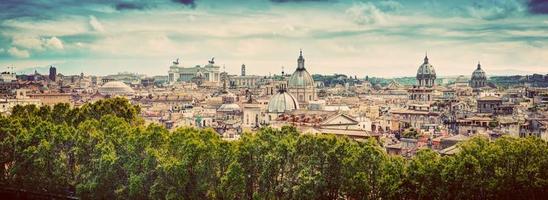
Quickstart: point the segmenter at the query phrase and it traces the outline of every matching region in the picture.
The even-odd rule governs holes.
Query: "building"
[[[494,113],[498,107],[502,105],[502,99],[498,97],[492,96],[485,96],[487,97],[483,97],[477,100],[477,112],[480,113]]]
[[[11,72],[4,72],[0,73],[0,83],[8,83],[17,81],[17,78],[15,73]]]
[[[54,66],[50,66],[49,71],[49,80],[54,81],[54,83],[57,79],[57,72],[55,67]]]
[[[135,94],[134,90],[130,87],[124,83],[119,81],[110,81],[105,84],[98,89],[98,91],[101,95],[112,96],[130,96]]]
[[[203,66],[197,65],[193,67],[185,67],[179,66],[179,60],[174,61],[168,72],[168,79],[169,83],[182,82],[190,82],[197,81],[210,82],[216,84],[220,84],[220,66],[215,65],[214,57],[210,60],[209,60],[207,65]],[[197,77],[201,80],[196,80]]]
[[[473,71],[470,82],[470,87],[477,89],[484,87],[486,87],[486,83],[487,79],[485,71],[482,69],[480,63],[478,63],[476,70]]]
[[[429,60],[427,56],[425,56],[424,61],[424,63],[418,68],[416,77],[417,81],[419,87],[426,87],[430,88],[435,86],[436,74],[435,70],[432,64],[429,63]]]
[[[302,49],[300,55],[298,59],[298,65],[295,71],[288,80],[288,92],[295,96],[298,100],[299,104],[304,105],[308,104],[311,101],[317,100],[317,95],[314,81],[309,73],[305,67],[305,60],[302,54]]]
[[[416,77],[417,81],[417,85],[413,86],[412,88],[408,90],[409,96],[409,100],[416,101],[433,101],[433,95],[436,77],[436,73],[432,64],[430,64],[427,56],[425,56],[423,64],[419,66]]]
[[[23,106],[29,105],[42,106],[40,99],[33,99],[28,97],[26,91],[28,90],[24,89],[17,89],[15,98],[10,98],[0,99],[0,114],[5,114],[10,113],[13,108],[14,107],[18,105]]]
[[[242,64],[241,68],[241,72],[240,76],[229,76],[229,87],[233,89],[242,88],[257,88],[261,85],[260,81],[261,81],[263,77],[259,76],[250,75],[246,75],[246,68],[245,64]],[[224,72],[222,73],[227,73],[225,72]]]
[[[269,122],[276,119],[280,114],[291,111],[299,109],[299,103],[297,99],[290,93],[287,92],[284,85],[282,85],[277,93],[271,97],[268,103],[267,111],[268,113],[268,122]]]
[[[44,105],[52,106],[59,103],[66,103],[70,104],[72,99],[72,95],[71,94],[63,93],[48,93],[44,94],[28,94],[28,96],[32,99],[38,99]]]

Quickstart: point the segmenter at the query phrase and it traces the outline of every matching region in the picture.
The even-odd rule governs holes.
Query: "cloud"
[[[41,50],[43,49],[42,45],[42,41],[38,38],[33,37],[17,36],[12,39],[12,45],[21,48],[37,50]]]
[[[373,4],[371,3],[357,3],[359,4],[355,4],[346,10],[345,13],[348,16],[356,23],[360,25],[372,24],[381,23],[383,22],[385,18],[385,14]]]
[[[16,47],[10,47],[12,48],[8,49],[8,54],[14,57],[19,58],[28,58],[30,57],[30,53],[26,50],[21,50]]]
[[[271,0],[271,2],[277,3],[281,3],[296,2],[326,2],[331,0]]]
[[[121,2],[114,5],[114,8],[119,11],[128,10],[142,10],[149,7],[147,5],[141,2]]]
[[[397,11],[403,8],[403,5],[400,3],[396,1],[391,0],[387,0],[385,1],[381,1],[376,4],[379,9],[386,12]]]
[[[99,22],[95,16],[92,15],[88,17],[90,18],[89,22],[90,27],[91,25],[92,30],[99,32],[103,32],[105,31],[103,26],[102,23]]]
[[[515,16],[522,14],[525,9],[521,1],[517,0],[501,0],[497,1],[487,0],[480,0],[482,1],[477,1],[472,4],[474,5],[467,7],[468,14],[474,17],[483,19],[488,20],[495,20],[502,19]]]
[[[41,51],[45,49],[55,49],[59,50],[64,48],[63,42],[58,38],[56,37],[45,38],[29,37],[28,37],[17,36],[12,39],[12,45],[22,50],[30,50]],[[19,49],[15,49],[11,51],[15,51]]]
[[[186,6],[188,6],[192,8],[195,8],[196,6],[196,4],[194,0],[172,0],[173,2],[182,4]]]
[[[530,13],[539,14],[548,14],[548,1],[544,0],[528,0],[527,6]]]
[[[46,39],[44,43],[44,46],[51,49],[62,49],[64,48],[63,43],[61,40],[56,37],[51,37],[50,39]]]

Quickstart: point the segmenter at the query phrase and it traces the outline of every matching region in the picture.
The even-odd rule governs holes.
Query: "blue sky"
[[[237,73],[241,64],[246,63],[248,73],[264,75],[280,73],[282,65],[290,72],[295,68],[299,50],[303,49],[307,68],[310,72],[327,74],[340,73],[360,76],[413,76],[421,63],[426,51],[439,76],[450,75],[471,74],[479,60],[489,75],[511,74],[548,73],[548,1],[536,0],[349,0],[168,0],[137,1],[95,0],[86,1],[54,0],[3,0],[0,4],[0,67],[14,66],[19,72],[45,68],[50,65],[56,65],[62,74],[83,73],[101,75],[125,71],[153,75],[166,74],[172,60],[180,57],[184,66],[204,65],[210,57],[215,57],[218,64],[225,65],[228,72]]]

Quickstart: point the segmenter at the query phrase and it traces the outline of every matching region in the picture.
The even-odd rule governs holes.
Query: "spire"
[[[427,50],[425,53],[424,63],[428,63]]]
[[[478,62],[477,69],[481,69],[481,65],[479,61]]]
[[[304,66],[304,61],[305,61],[303,56],[302,53],[302,48],[300,51],[300,55],[298,59],[298,65],[297,69],[302,69],[306,68]]]

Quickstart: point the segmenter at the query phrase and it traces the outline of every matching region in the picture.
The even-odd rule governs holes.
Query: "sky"
[[[151,75],[166,75],[172,61],[179,57],[181,65],[187,67],[207,64],[208,59],[215,57],[216,64],[224,66],[227,72],[237,74],[242,64],[246,65],[247,73],[259,75],[279,74],[283,67],[288,74],[296,68],[299,50],[302,49],[308,71],[313,74],[344,74],[361,77],[369,76],[386,77],[414,76],[426,53],[438,76],[470,75],[479,61],[488,75],[499,75],[548,73],[548,0],[307,0],[91,0],[83,1],[61,0],[1,0],[0,8],[0,72],[12,67],[19,72],[39,71],[44,73],[50,65],[56,66],[58,72],[65,74],[88,74],[103,75],[121,72],[130,72]]]

